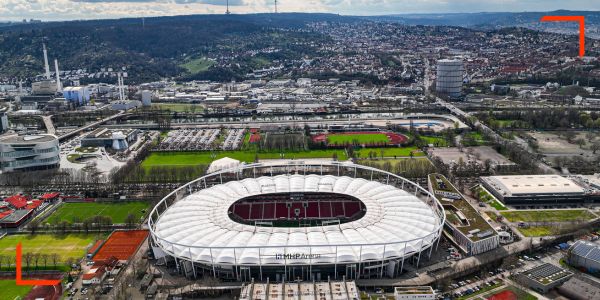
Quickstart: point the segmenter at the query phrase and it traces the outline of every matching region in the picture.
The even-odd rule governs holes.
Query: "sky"
[[[559,9],[576,10],[589,10],[600,11],[600,0],[278,0],[278,12],[317,12],[336,13],[346,15],[374,15],[420,13],[494,12],[550,11]],[[57,20],[92,19],[199,14],[221,14],[225,12],[226,0],[0,0],[0,21],[15,21],[32,18],[46,21]],[[274,0],[229,0],[231,13],[255,13],[274,12]]]

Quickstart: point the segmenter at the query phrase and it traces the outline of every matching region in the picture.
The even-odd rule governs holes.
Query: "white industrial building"
[[[577,268],[581,268],[585,269],[588,273],[600,273],[600,245],[596,243],[582,240],[579,240],[572,245],[569,249],[567,253],[567,260],[568,264],[572,266]]]
[[[29,135],[25,136],[13,135],[7,135],[0,138],[0,172],[8,172],[18,170],[28,170],[47,169],[54,168],[59,166],[60,158],[59,142],[56,136],[48,134],[41,134],[39,135]]]
[[[442,59],[437,61],[436,91],[437,93],[450,96],[451,97],[457,97],[461,96],[461,91],[463,82],[463,78],[464,68],[462,60],[454,59]]]
[[[239,300],[280,299],[310,300],[319,299],[344,300],[351,300],[360,299],[357,287],[354,281],[338,281],[316,282],[303,282],[294,281],[290,282],[252,283],[243,285],[240,294]]]
[[[436,295],[434,291],[431,286],[408,286],[404,287],[394,287],[394,296],[395,300],[436,300]]]
[[[480,180],[483,187],[494,195],[498,199],[507,204],[518,205],[550,205],[573,204],[584,202],[588,197],[584,188],[571,179],[558,175],[503,175],[499,176],[480,177]]]

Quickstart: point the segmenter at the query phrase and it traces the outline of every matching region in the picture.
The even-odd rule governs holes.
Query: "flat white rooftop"
[[[482,177],[482,180],[486,182],[504,196],[514,196],[536,194],[584,194],[584,188],[580,186],[570,179],[557,175],[514,175],[512,176],[498,176]]]

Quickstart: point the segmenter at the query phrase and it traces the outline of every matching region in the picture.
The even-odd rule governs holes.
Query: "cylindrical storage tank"
[[[151,104],[152,92],[148,90],[143,90],[142,92],[141,90],[142,104],[144,106],[151,106]]]
[[[447,95],[451,97],[459,97],[461,94],[463,79],[464,68],[462,60],[452,59],[443,59],[437,61],[437,69],[436,92],[438,93]]]

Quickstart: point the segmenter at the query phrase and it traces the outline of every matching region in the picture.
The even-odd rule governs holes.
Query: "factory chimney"
[[[59,70],[58,63],[57,59],[54,60],[55,66],[56,78],[56,82],[57,92],[62,92],[62,88],[60,80]]]
[[[50,71],[47,54],[47,50],[44,42],[43,44],[43,52],[44,56],[45,70],[45,75],[46,79],[50,79]]]

